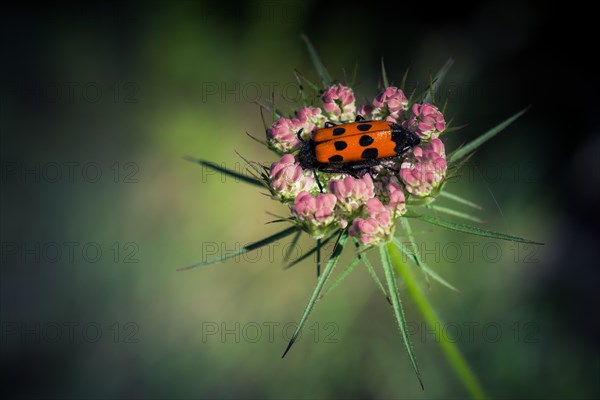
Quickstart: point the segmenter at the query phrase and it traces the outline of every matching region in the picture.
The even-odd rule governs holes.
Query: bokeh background
[[[384,56],[390,78],[397,83],[410,66],[409,85],[423,84],[450,56],[457,60],[440,94],[449,97],[447,116],[468,127],[447,137],[449,149],[458,146],[528,105],[533,106],[523,118],[481,149],[451,191],[483,204],[488,227],[545,242],[539,249],[485,240],[416,225],[426,261],[463,291],[458,295],[434,283],[428,295],[445,322],[440,331],[455,340],[492,398],[592,398],[599,395],[597,256],[598,235],[594,224],[599,196],[599,141],[594,98],[595,78],[583,55],[568,46],[589,36],[572,25],[564,9],[551,9],[515,2],[487,2],[464,11],[450,1],[444,7],[416,2],[387,5],[260,0],[244,4],[201,2],[11,5],[2,10],[1,184],[1,392],[14,398],[455,398],[467,396],[409,298],[404,297],[415,349],[427,390],[419,389],[389,307],[362,267],[355,270],[341,286],[319,303],[303,336],[284,360],[279,358],[315,284],[315,272],[311,259],[288,270],[282,269],[286,239],[257,253],[199,270],[177,274],[175,269],[267,236],[281,227],[264,224],[285,211],[254,188],[182,160],[184,153],[240,170],[245,166],[235,151],[250,159],[271,162],[274,156],[244,134],[263,135],[264,129],[255,99],[267,99],[273,90],[279,108],[289,112],[299,104],[293,69],[316,81],[316,76],[299,34],[309,35],[333,76],[343,79],[360,59],[355,87],[359,101],[370,99],[377,93],[380,57]],[[294,255],[307,251],[313,243],[303,236]]]

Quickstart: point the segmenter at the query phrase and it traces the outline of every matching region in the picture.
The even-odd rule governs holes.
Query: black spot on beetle
[[[357,127],[358,130],[361,131],[369,131],[372,127],[372,125],[370,124],[359,124]]]
[[[347,148],[347,143],[344,141],[338,141],[334,142],[335,149],[339,151],[344,149]]]
[[[374,140],[371,136],[367,135],[362,135],[359,141],[360,146],[365,147],[369,146],[370,145],[374,142]]]
[[[345,129],[343,128],[338,127],[333,129],[333,135],[336,136],[341,135],[345,133]]]
[[[343,157],[340,155],[335,155],[328,158],[329,162],[341,162],[343,161]]]
[[[366,148],[362,153],[361,157],[364,159],[376,159],[378,155],[378,151],[377,148]]]

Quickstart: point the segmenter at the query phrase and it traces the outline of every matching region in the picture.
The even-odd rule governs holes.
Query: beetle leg
[[[370,169],[369,167],[362,167],[364,168],[351,169],[348,171],[350,175],[357,179],[361,179]]]
[[[358,122],[365,121],[365,118],[362,116],[358,114],[357,115],[355,119],[355,122]]]
[[[296,133],[298,140],[300,140],[302,143],[303,141],[301,137],[302,131],[303,133],[303,128],[302,128]]]
[[[326,128],[330,128],[334,126],[335,126],[337,125],[329,121],[327,121],[324,123],[324,127]]]
[[[323,193],[323,188],[319,179],[318,178],[317,174],[316,169],[313,169],[313,171],[314,177],[316,181],[318,186],[321,193]]]

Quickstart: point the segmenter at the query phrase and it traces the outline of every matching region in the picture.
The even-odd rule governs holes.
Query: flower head
[[[300,147],[301,143],[297,136],[298,131],[303,128],[298,119],[290,119],[281,117],[273,123],[267,131],[267,141],[273,148],[283,153],[287,153],[295,151]]]
[[[411,109],[412,115],[405,123],[408,128],[412,130],[425,140],[437,138],[441,132],[445,130],[446,124],[444,117],[437,107],[429,103],[425,103],[423,104],[414,104]]]
[[[297,119],[303,123],[311,123],[315,125],[319,125],[322,126],[326,119],[322,112],[321,108],[315,107],[303,107],[298,110],[297,115]]]
[[[408,100],[402,90],[395,87],[391,86],[384,89],[381,93],[377,95],[373,101],[374,109],[372,113],[373,118],[379,120],[386,120],[392,122],[396,122],[407,108]]]
[[[297,111],[297,116],[294,120],[297,127],[302,130],[301,136],[303,140],[308,140],[312,138],[312,134],[314,130],[318,129],[323,127],[326,118],[323,114],[321,109],[317,107],[303,107]]]
[[[354,120],[356,114],[355,97],[352,89],[341,84],[337,84],[329,87],[324,92],[321,97],[324,111],[331,122],[346,122]]]
[[[338,199],[338,207],[344,212],[352,212],[356,210],[366,203],[368,199],[374,197],[374,186],[370,174],[365,174],[362,178],[358,179],[351,176],[347,176],[342,179],[334,179],[329,182],[329,191]]]
[[[414,245],[408,217],[418,217],[424,222],[482,236],[508,239],[518,242],[536,243],[525,239],[493,232],[480,228],[456,224],[436,217],[408,212],[406,208],[425,206],[441,194],[446,180],[447,164],[444,143],[438,138],[446,128],[444,116],[434,104],[420,103],[409,106],[403,91],[394,86],[386,87],[368,104],[361,105],[357,110],[352,89],[341,84],[336,84],[326,88],[311,100],[302,92],[304,104],[315,104],[320,98],[322,107],[304,106],[289,118],[281,117],[267,129],[267,141],[263,143],[281,158],[268,169],[263,163],[248,161],[251,178],[207,162],[186,158],[251,183],[267,187],[273,198],[288,208],[288,215],[271,222],[290,222],[289,226],[232,254],[216,257],[182,268],[188,269],[223,261],[245,252],[259,249],[295,233],[284,258],[289,259],[302,231],[318,240],[315,247],[288,266],[292,266],[316,251],[318,284],[285,351],[285,355],[301,332],[316,301],[325,295],[322,289],[337,263],[341,261],[342,252],[351,250],[354,257],[334,283],[328,287],[327,293],[341,282],[358,262],[363,261],[394,309],[412,365],[423,388],[422,381],[400,310],[394,265],[402,267],[402,261],[393,252],[396,244],[408,255],[394,235],[396,217],[405,218],[401,220],[405,233]],[[385,289],[363,253],[377,245],[389,290]],[[459,167],[472,152],[492,134],[487,133],[452,155],[452,170]],[[308,39],[302,36],[324,83],[330,80]],[[321,276],[321,253],[324,244],[337,236],[337,240]],[[472,375],[462,374],[463,382],[476,394],[484,393]],[[480,219],[443,207],[428,209],[476,221]],[[453,61],[449,60],[436,76],[436,86],[440,83]],[[446,286],[456,290],[437,274],[426,270],[428,276]],[[494,133],[523,113],[522,111],[489,132]],[[415,255],[407,258],[419,267],[425,267]],[[446,194],[458,203],[469,204],[469,200]],[[396,268],[402,278],[410,278],[405,268]],[[431,306],[420,302],[421,311],[431,313]],[[436,100],[426,93],[415,101]],[[382,80],[387,81],[383,58],[381,64]],[[346,244],[349,235],[357,245],[356,249]],[[463,365],[458,365],[457,370],[471,372]],[[453,355],[461,355],[452,347]],[[411,293],[416,299],[419,293]]]
[[[356,237],[362,245],[377,245],[389,241],[393,232],[393,211],[390,207],[384,206],[378,198],[371,198],[366,202],[367,210],[367,214],[366,218],[355,218],[348,232],[350,236]]]
[[[392,181],[387,185],[387,194],[389,198],[389,206],[393,208],[396,216],[400,216],[404,214],[406,210],[405,196],[400,184],[397,179],[398,178],[393,177]]]
[[[283,153],[290,153],[296,151],[300,146],[302,142],[310,139],[314,130],[320,128],[324,125],[326,118],[323,114],[321,109],[317,107],[303,107],[296,112],[296,117],[291,119],[282,117],[275,121],[267,131],[267,141],[273,148]],[[300,131],[300,136],[301,140],[297,137]]]
[[[407,191],[412,194],[419,197],[426,197],[432,194],[441,184],[445,177],[447,165],[444,144],[440,139],[433,139],[430,143],[413,149],[413,160],[406,160],[401,164],[400,175]]]
[[[334,210],[337,200],[335,195],[322,193],[317,198],[306,191],[302,191],[296,197],[292,208],[292,212],[297,218],[301,225],[312,235],[316,237],[322,237],[328,230],[334,224],[335,220]]]
[[[386,87],[369,103],[356,107],[353,88],[337,83],[326,88],[320,95],[321,105],[300,107],[292,118],[278,118],[267,131],[269,147],[285,155],[279,161],[271,165],[268,184],[274,197],[290,207],[291,215],[298,227],[314,237],[322,237],[334,229],[348,227],[350,234],[357,237],[364,246],[387,242],[394,227],[394,219],[405,214],[407,210],[407,195],[428,199],[436,196],[446,176],[446,157],[443,143],[437,137],[446,127],[444,117],[437,107],[429,103],[409,105],[404,91],[394,86]],[[312,170],[314,162],[313,147],[302,147],[303,142],[311,140],[315,131],[324,127],[327,121],[337,124],[353,122],[358,114],[368,120],[383,120],[400,124],[414,133],[415,140],[420,137],[421,147],[415,147],[404,157],[376,160],[360,178],[344,169],[324,169],[316,172]]]
[[[309,191],[315,188],[315,182],[309,171],[304,171],[296,161],[293,155],[289,154],[285,154],[278,162],[272,164],[269,178],[272,191],[276,197],[283,201],[292,201],[301,191]]]
[[[366,119],[369,120],[373,118],[372,113],[374,109],[373,105],[369,104],[363,104],[356,109],[356,114],[361,116]]]

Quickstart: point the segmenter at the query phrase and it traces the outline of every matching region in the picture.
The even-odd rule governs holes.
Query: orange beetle
[[[401,156],[420,143],[420,138],[413,132],[396,123],[385,121],[367,121],[358,116],[355,122],[336,125],[326,121],[325,127],[314,132],[312,139],[304,143],[298,155],[298,159],[302,167],[310,169],[333,173],[337,172],[350,174],[355,177],[361,177],[373,167],[384,161]],[[301,132],[297,132],[299,138]]]

